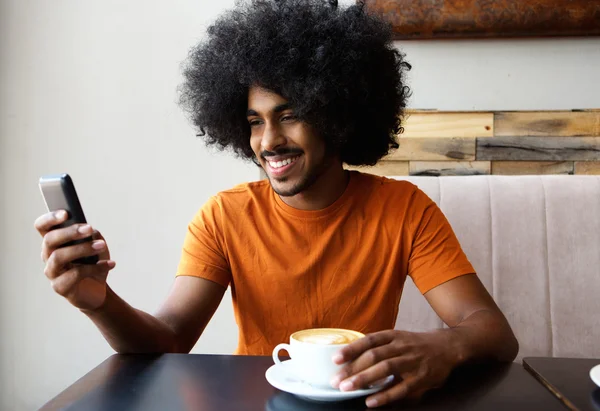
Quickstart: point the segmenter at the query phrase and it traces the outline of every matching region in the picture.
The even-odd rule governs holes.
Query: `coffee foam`
[[[364,336],[363,334],[355,331],[340,329],[308,329],[310,330],[305,330],[294,333],[292,337],[297,340],[302,342],[321,345],[329,345],[348,344]]]

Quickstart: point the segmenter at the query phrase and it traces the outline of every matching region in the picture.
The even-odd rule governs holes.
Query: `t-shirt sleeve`
[[[177,269],[176,276],[193,276],[206,279],[227,287],[231,280],[231,273],[227,257],[222,227],[222,215],[219,202],[214,196],[200,209],[188,226],[187,232],[184,241],[181,258]]]
[[[474,269],[464,253],[454,232],[448,221],[435,202],[419,189],[417,188],[414,194],[409,217],[410,221],[412,244],[408,267],[408,273],[421,293],[424,294],[435,287],[462,275],[475,273]]]

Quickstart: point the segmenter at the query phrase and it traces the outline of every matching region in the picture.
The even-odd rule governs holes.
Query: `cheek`
[[[319,139],[315,137],[306,142],[306,151],[310,156],[312,158],[311,162],[319,162],[325,157],[326,153],[325,144]]]
[[[260,152],[260,145],[261,143],[260,138],[259,138],[255,136],[251,136],[250,139],[250,145],[252,149],[257,156]]]
[[[307,126],[306,132],[307,138],[312,147],[317,151],[324,151],[324,146],[325,146],[323,138],[319,135],[313,127],[309,126]]]
[[[325,152],[325,145],[323,141],[319,138],[309,125],[304,124],[296,130],[295,137],[296,135],[296,143],[302,147],[306,154],[308,154],[312,157],[321,157]]]

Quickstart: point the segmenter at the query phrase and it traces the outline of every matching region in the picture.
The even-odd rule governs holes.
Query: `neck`
[[[280,197],[283,202],[291,207],[302,210],[318,210],[323,209],[334,203],[344,192],[348,184],[350,175],[343,167],[341,162],[335,160],[318,178],[309,188],[294,196]]]

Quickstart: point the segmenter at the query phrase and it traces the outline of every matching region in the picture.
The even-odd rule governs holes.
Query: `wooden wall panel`
[[[574,162],[562,162],[540,161],[536,162],[518,161],[493,161],[491,167],[492,174],[499,175],[535,175],[558,174],[574,174]]]
[[[462,0],[458,1],[440,0],[365,0],[366,8],[368,12],[384,18],[392,25],[396,39],[466,38],[486,38],[511,37],[600,35],[600,0]]]
[[[565,174],[600,174],[600,108],[568,111],[458,112],[441,112],[433,110],[411,110],[407,111],[406,131],[398,139],[400,146],[375,167],[361,170],[381,175],[467,175],[490,174],[518,175]]]
[[[428,161],[451,160],[466,160],[470,161],[475,159],[476,139],[470,138],[409,138],[405,139],[400,139],[400,147],[383,160],[404,161],[415,160]]]
[[[600,160],[600,137],[495,137],[477,139],[477,152],[476,156],[477,160],[546,161],[589,161]]]
[[[490,174],[491,170],[491,163],[485,161],[463,162],[451,161],[431,162],[411,161],[410,164],[409,171],[410,175],[442,176],[455,175],[483,175]]]
[[[357,170],[361,172],[373,174],[381,176],[405,176],[409,175],[409,163],[406,161],[380,161],[376,166],[370,167],[365,167],[347,166],[344,168],[351,170]]]
[[[405,117],[404,128],[404,132],[399,136],[402,138],[424,138],[428,137],[437,138],[467,137],[491,137],[495,134],[493,129],[494,121],[494,117],[493,113],[464,113],[457,112],[445,113],[431,112],[433,113],[416,112],[410,113]]]
[[[592,175],[600,175],[600,162],[575,162],[575,174]]]
[[[495,130],[494,135],[499,137],[506,136],[600,136],[600,112],[589,111],[587,112],[512,112],[496,113],[494,120]]]

